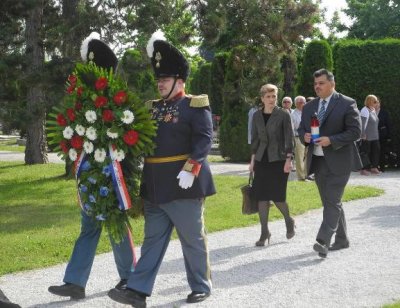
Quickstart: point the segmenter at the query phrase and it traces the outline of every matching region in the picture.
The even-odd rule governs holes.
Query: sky
[[[346,8],[347,6],[346,0],[322,0],[321,3],[321,8],[326,8],[327,10],[326,15],[326,19],[329,20],[332,16],[335,10],[339,10],[343,8]],[[343,13],[339,14],[339,15],[343,23],[348,24],[346,25],[350,24],[350,19]],[[326,27],[322,26],[321,30],[326,37],[328,36],[328,32]]]

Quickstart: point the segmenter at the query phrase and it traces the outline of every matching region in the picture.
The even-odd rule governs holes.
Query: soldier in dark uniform
[[[188,282],[192,291],[185,300],[189,303],[201,302],[210,295],[212,289],[207,241],[204,229],[203,208],[204,198],[215,193],[211,172],[206,158],[211,148],[212,140],[212,119],[207,95],[191,96],[185,94],[185,82],[189,73],[189,64],[181,52],[162,38],[157,37],[160,33],[156,32],[149,41],[147,49],[155,74],[162,99],[153,101],[147,103],[158,126],[157,134],[154,140],[156,145],[154,156],[145,158],[141,194],[144,200],[145,228],[145,236],[140,258],[134,271],[130,276],[126,290],[111,289],[108,294],[115,301],[137,307],[146,307],[146,297],[151,295],[156,276],[169,243],[172,230],[176,228],[182,247]]]

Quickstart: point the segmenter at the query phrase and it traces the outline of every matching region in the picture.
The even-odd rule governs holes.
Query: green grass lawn
[[[63,178],[64,164],[52,164],[27,166],[20,162],[0,162],[0,275],[25,270],[44,267],[67,261],[71,253],[74,242],[79,234],[80,224],[80,213],[77,203],[75,180]],[[206,200],[205,220],[208,232],[213,232],[221,230],[258,224],[258,215],[242,215],[240,186],[246,184],[248,178],[236,176],[214,176],[218,193]],[[288,191],[288,201],[292,214],[296,215],[321,206],[315,183],[309,182],[289,182]],[[383,191],[372,187],[348,186],[345,192],[344,201],[380,195]],[[143,238],[143,219],[139,219],[132,222],[136,245],[141,245]],[[107,235],[103,233],[97,253],[110,251]],[[274,206],[270,214],[270,220],[283,218]]]

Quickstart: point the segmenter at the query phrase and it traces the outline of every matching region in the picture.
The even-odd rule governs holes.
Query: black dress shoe
[[[121,279],[119,283],[115,286],[116,289],[121,290],[125,290],[127,287],[127,281],[129,280],[125,279]]]
[[[210,293],[204,292],[198,292],[194,291],[188,295],[187,298],[186,302],[189,303],[195,303],[203,301],[210,296]]]
[[[328,251],[328,247],[324,244],[318,243],[320,242],[316,242],[313,247],[314,251],[318,252],[318,255],[322,258],[326,258],[327,256]]]
[[[48,289],[49,292],[53,294],[61,296],[70,297],[73,299],[81,299],[85,298],[85,288],[82,287],[71,283],[65,283],[64,285],[58,286],[50,286]]]
[[[113,300],[120,303],[130,305],[137,308],[146,308],[146,296],[134,290],[128,288],[121,290],[114,288],[115,289],[111,289],[108,293],[108,296]]]
[[[335,242],[329,247],[329,251],[333,251],[338,250],[349,248],[349,242],[347,241],[345,242]]]

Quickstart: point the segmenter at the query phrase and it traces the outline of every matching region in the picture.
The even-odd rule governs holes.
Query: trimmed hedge
[[[400,39],[386,39],[376,41],[346,40],[340,41],[335,45],[334,50],[336,89],[340,92],[355,99],[360,109],[364,106],[365,97],[369,94],[373,94],[379,97],[382,102],[382,106],[389,112],[392,122],[392,143],[394,151],[399,153],[400,149],[400,110],[399,106],[400,94]]]
[[[306,48],[304,56],[300,74],[297,85],[297,91],[298,95],[302,95],[306,97],[315,96],[314,87],[314,81],[313,74],[316,70],[324,68],[332,72],[333,68],[333,59],[331,46],[329,44],[326,40],[314,40],[309,43]]]

